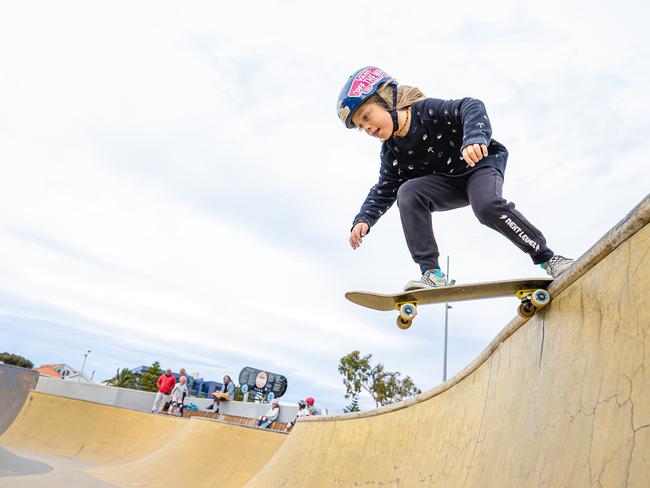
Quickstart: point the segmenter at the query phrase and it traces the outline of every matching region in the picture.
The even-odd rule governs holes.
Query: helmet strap
[[[392,109],[390,110],[390,114],[393,121],[393,136],[398,130],[398,123],[397,108],[396,110],[397,104],[397,85],[393,83],[392,88],[392,96],[393,100]]]
[[[393,122],[393,135],[397,132],[399,128],[397,110],[397,85],[393,83],[392,86],[392,107],[388,104],[384,98],[378,93],[375,94],[378,98],[382,105],[386,108],[390,115]]]

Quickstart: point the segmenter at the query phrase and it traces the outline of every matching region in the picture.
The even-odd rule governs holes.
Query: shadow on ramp
[[[2,435],[10,426],[22,408],[29,393],[35,386],[38,378],[38,373],[29,369],[8,365],[0,364],[0,391],[2,394],[0,397],[0,435]]]
[[[53,468],[48,464],[32,459],[15,454],[8,450],[0,446],[0,478],[10,476],[23,476],[44,474],[50,472]]]

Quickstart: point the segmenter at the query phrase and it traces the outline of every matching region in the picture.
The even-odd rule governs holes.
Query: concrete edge
[[[26,404],[30,395],[39,395],[47,397],[59,398],[90,404],[96,405],[112,409],[125,410],[135,412],[139,414],[146,415],[154,415],[158,416],[161,414],[156,414],[149,412],[127,407],[121,406],[112,405],[100,402],[85,399],[81,399],[68,396],[54,394],[40,391],[36,390],[31,390],[25,402]],[[178,420],[187,420],[189,419],[173,416],[165,415],[163,416]]]
[[[620,221],[602,237],[578,259],[574,265],[548,287],[548,291],[553,298],[559,295],[622,244],[647,225],[650,221],[650,193]],[[508,323],[476,358],[454,376],[445,382],[432,389],[415,396],[390,405],[367,411],[323,416],[301,417],[298,422],[326,422],[367,418],[390,413],[406,408],[428,400],[446,391],[467,377],[484,363],[504,341],[512,335],[530,319],[517,316]]]
[[[228,422],[223,420],[216,419],[203,417],[192,417],[184,419],[191,421],[202,422],[200,421],[218,423],[226,425],[259,431],[271,432],[277,434],[285,435],[289,435],[291,433],[286,431],[281,431],[273,429],[262,429],[255,427],[242,424]]]

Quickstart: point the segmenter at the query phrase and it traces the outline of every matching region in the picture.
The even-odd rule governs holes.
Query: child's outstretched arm
[[[366,222],[360,221],[353,228],[350,235],[349,240],[351,247],[354,249],[358,248],[361,245],[363,237],[365,237],[369,231],[369,227]]]
[[[375,224],[380,217],[392,206],[396,199],[398,189],[402,181],[397,174],[392,173],[385,163],[382,163],[377,184],[371,188],[363,204],[359,213],[355,216],[349,240],[351,246],[354,250],[361,245],[363,237],[367,235],[371,226]]]

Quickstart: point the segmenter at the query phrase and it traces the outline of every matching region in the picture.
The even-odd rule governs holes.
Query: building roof
[[[42,375],[45,376],[59,378],[60,380],[61,376],[59,372],[58,372],[53,368],[49,365],[43,365],[39,367],[33,369],[38,372]]]

